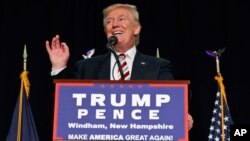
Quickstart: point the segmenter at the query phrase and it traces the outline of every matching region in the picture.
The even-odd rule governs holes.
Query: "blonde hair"
[[[132,15],[134,20],[136,23],[137,24],[141,26],[140,23],[139,18],[139,14],[137,10],[137,7],[134,5],[128,4],[124,4],[116,3],[118,4],[113,4],[109,6],[104,9],[103,10],[103,24],[104,28],[106,25],[106,21],[108,13],[113,10],[117,8],[122,8],[126,9],[130,11]],[[138,45],[139,43],[139,33],[136,37],[135,45]]]

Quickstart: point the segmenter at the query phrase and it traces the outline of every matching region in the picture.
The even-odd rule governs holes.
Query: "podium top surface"
[[[75,79],[56,79],[55,78],[54,83],[122,83],[126,84],[143,83],[160,84],[190,84],[190,80],[131,80],[127,81],[121,80],[91,80]]]

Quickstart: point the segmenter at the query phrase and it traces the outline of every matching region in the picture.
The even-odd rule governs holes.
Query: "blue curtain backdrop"
[[[250,123],[249,100],[250,88],[249,90],[250,79],[249,60],[247,51],[250,46],[249,37],[250,21],[249,2],[244,1],[222,0],[193,0],[189,1],[185,0],[170,0],[166,1],[162,0],[147,1],[137,0],[83,0],[42,0],[38,1],[18,0],[13,1],[7,0],[0,1],[0,56],[1,76],[0,87],[1,91],[0,108],[0,140],[5,140],[10,124],[12,115],[18,95],[19,89],[19,75],[22,70],[22,52],[25,43],[27,45],[28,59],[27,66],[30,73],[29,77],[31,85],[31,90],[30,103],[40,140],[45,141],[51,140],[52,136],[53,105],[54,95],[53,83],[49,78],[49,73],[51,68],[48,56],[45,47],[45,41],[50,40],[55,34],[59,34],[62,41],[65,41],[70,46],[71,56],[69,64],[71,65],[77,60],[82,58],[82,54],[94,47],[96,50],[95,55],[101,54],[107,51],[105,47],[106,41],[102,25],[102,9],[110,4],[118,2],[136,4],[140,13],[140,19],[142,26],[141,39],[138,48],[143,53],[155,56],[157,47],[159,48],[161,57],[172,60],[175,78],[181,80],[191,80],[190,88],[192,92],[189,109],[194,119],[194,126],[190,133],[190,141],[196,141],[207,140],[209,131],[210,120],[212,116],[212,112],[217,89],[217,84],[214,78],[216,71],[215,60],[205,54],[205,50],[217,50],[226,46],[226,50],[222,55],[220,59],[221,63],[221,72],[225,78],[224,82],[231,114],[235,124],[240,123]]]

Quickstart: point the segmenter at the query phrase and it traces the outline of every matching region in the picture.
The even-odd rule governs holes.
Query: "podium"
[[[53,141],[87,140],[88,141],[93,140],[97,141],[104,140],[106,141],[111,140],[147,141],[188,141],[188,90],[189,80],[173,80],[169,81],[165,80],[157,80],[152,81],[148,80],[113,81],[99,80],[67,80],[55,80],[54,120],[53,127]]]

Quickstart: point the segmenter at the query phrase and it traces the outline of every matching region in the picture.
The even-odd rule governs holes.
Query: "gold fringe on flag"
[[[222,117],[221,120],[221,125],[222,137],[222,141],[225,141],[224,124],[225,124],[224,121],[224,117],[223,119],[224,115],[224,101],[228,109],[229,109],[227,102],[226,96],[225,89],[223,82],[223,78],[221,74],[222,73],[218,73],[218,74],[219,75],[215,76],[215,80],[216,80],[220,88],[220,96],[221,94],[220,98],[221,116]]]
[[[29,72],[25,70],[21,73],[20,77],[23,82],[26,93],[26,96],[29,97],[30,85],[28,78],[28,74]]]

